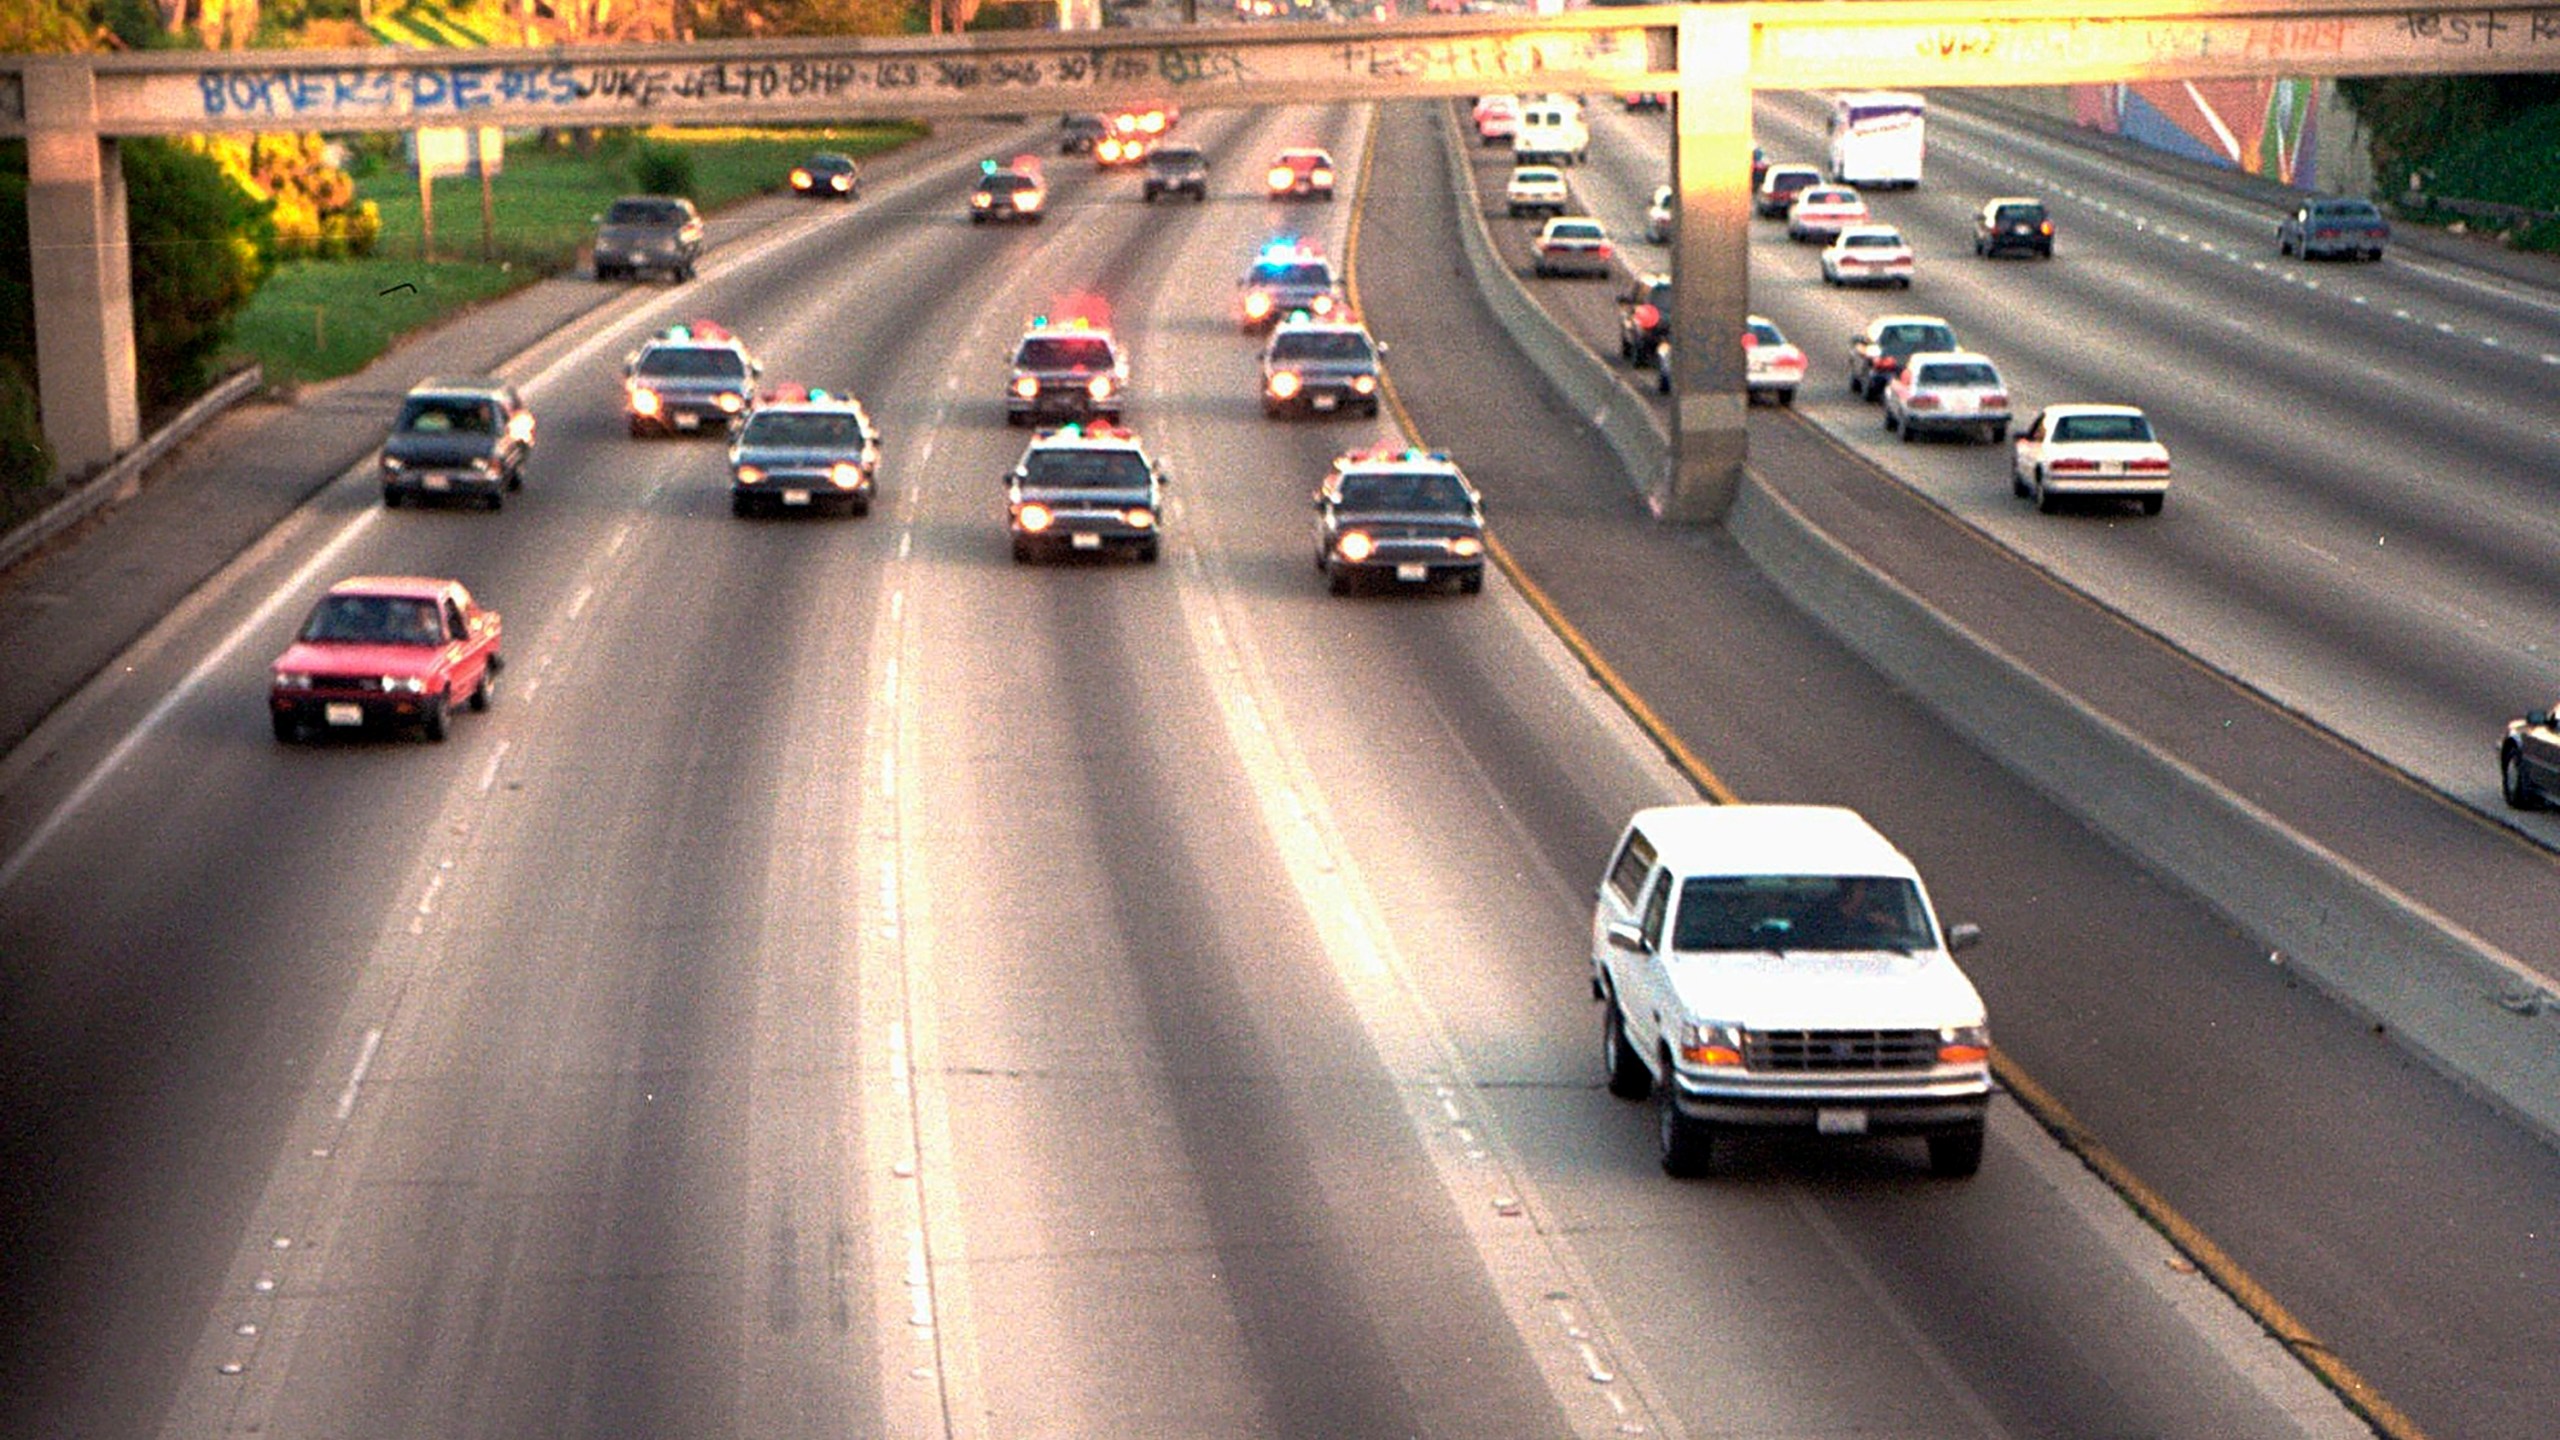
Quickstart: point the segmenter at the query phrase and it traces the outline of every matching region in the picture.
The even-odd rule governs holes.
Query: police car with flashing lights
[[[1045,316],[1035,317],[1015,346],[1006,395],[1008,423],[1016,425],[1044,419],[1101,419],[1115,424],[1120,421],[1128,380],[1128,361],[1109,330],[1080,317],[1058,324]]]
[[[1163,519],[1163,491],[1169,478],[1132,433],[1107,423],[1070,424],[1036,434],[1006,478],[1008,524],[1016,563],[1062,554],[1126,551],[1145,563],[1158,560]]]
[[[968,215],[973,226],[999,220],[1039,223],[1045,211],[1046,187],[1031,157],[1024,156],[1008,169],[992,159],[981,161],[981,175],[970,197]]]
[[[741,340],[715,323],[696,322],[668,327],[626,358],[624,373],[624,406],[630,434],[635,437],[729,429],[747,412],[761,366]]]
[[[1322,254],[1298,241],[1276,240],[1263,248],[1239,283],[1239,316],[1241,328],[1248,334],[1271,326],[1295,311],[1320,319],[1330,318],[1348,304],[1333,266]]]
[[[1272,329],[1261,358],[1262,402],[1266,417],[1356,411],[1374,418],[1379,412],[1379,358],[1382,348],[1360,322],[1338,313],[1334,318],[1320,319],[1295,311]]]
[[[740,428],[729,449],[733,514],[744,517],[757,513],[831,510],[850,515],[867,515],[876,492],[881,436],[862,405],[852,397],[804,387],[788,387],[759,399]]]
[[[1313,497],[1318,516],[1316,566],[1335,595],[1348,594],[1355,585],[1374,580],[1419,587],[1450,581],[1463,593],[1477,593],[1483,586],[1486,545],[1482,497],[1445,452],[1383,448],[1340,456]]]

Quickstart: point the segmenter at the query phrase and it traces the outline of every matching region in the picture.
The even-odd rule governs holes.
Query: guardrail
[[[254,363],[196,399],[171,420],[116,459],[95,476],[70,488],[70,492],[28,521],[0,536],[0,573],[73,526],[107,506],[138,493],[144,471],[226,409],[263,387],[263,367]]]

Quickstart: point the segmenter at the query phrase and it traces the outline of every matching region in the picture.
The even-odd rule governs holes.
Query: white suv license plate
[[[1419,562],[1405,562],[1397,564],[1395,572],[1398,580],[1404,582],[1418,582],[1427,580],[1429,572],[1428,564]]]
[[[1868,1130],[1868,1110],[1860,1108],[1819,1107],[1816,1113],[1816,1132],[1825,1135],[1865,1135]]]
[[[333,702],[324,706],[323,718],[326,724],[335,727],[353,727],[362,725],[364,717],[361,704]]]
[[[1097,550],[1102,547],[1103,538],[1099,533],[1089,532],[1079,532],[1072,535],[1070,540],[1071,548],[1078,550]]]

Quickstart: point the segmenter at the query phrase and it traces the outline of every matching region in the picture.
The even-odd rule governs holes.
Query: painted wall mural
[[[2305,188],[2315,184],[2319,80],[2290,78],[2142,82],[2074,87],[2074,116],[2081,124],[2180,155]]]

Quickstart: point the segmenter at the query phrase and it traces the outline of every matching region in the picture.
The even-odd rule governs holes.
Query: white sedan
[[[1801,190],[1787,210],[1787,235],[1798,243],[1818,239],[1828,241],[1849,226],[1865,224],[1871,220],[1869,209],[1861,194],[1851,186],[1817,185]]]
[[[2036,499],[2040,511],[2052,513],[2064,498],[2074,496],[2135,498],[2146,515],[2161,512],[2173,469],[2168,452],[2155,435],[2143,411],[2133,406],[2105,404],[2059,404],[2046,407],[2013,442],[2012,469],[2013,492]]]
[[[1916,352],[1896,372],[1882,393],[1883,423],[1888,431],[1897,431],[1906,443],[1927,430],[1976,432],[1994,445],[2007,437],[2012,412],[2006,386],[1990,359],[1970,351]]]
[[[1861,224],[1844,227],[1820,255],[1822,278],[1829,285],[1894,285],[1907,290],[1913,281],[1914,252],[1897,229],[1891,225]]]
[[[1513,218],[1540,212],[1550,216],[1563,214],[1570,205],[1570,197],[1566,177],[1560,169],[1551,165],[1521,165],[1512,170],[1506,184],[1507,213]]]
[[[1747,398],[1754,400],[1766,394],[1781,406],[1791,406],[1808,369],[1808,358],[1800,348],[1788,340],[1773,322],[1762,315],[1749,315],[1742,343],[1745,348]]]
[[[1583,274],[1605,277],[1611,275],[1614,248],[1601,221],[1586,215],[1548,218],[1534,244],[1534,272],[1539,276]]]

